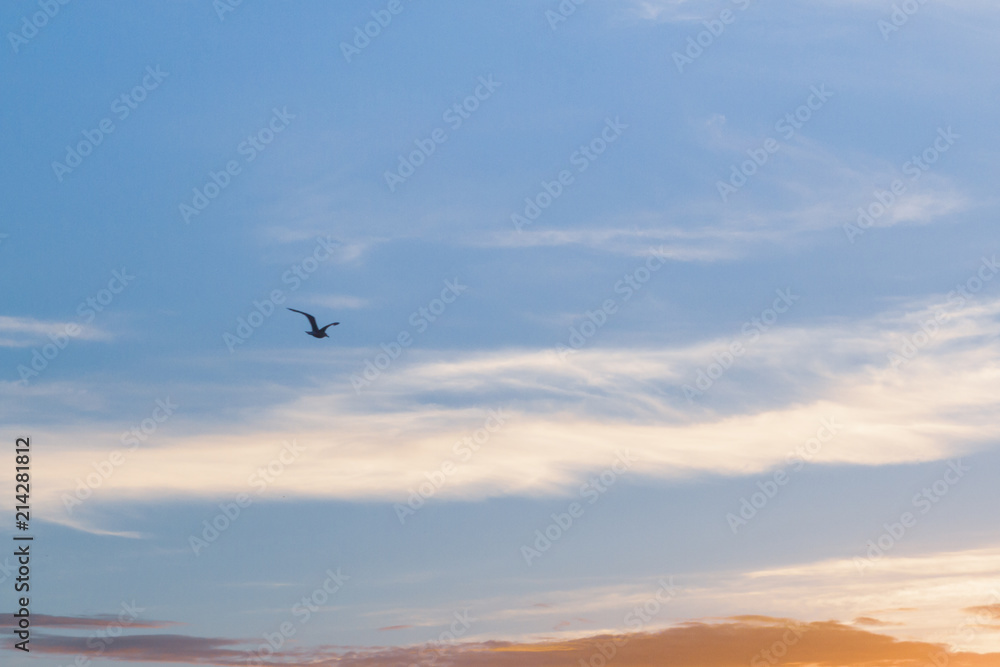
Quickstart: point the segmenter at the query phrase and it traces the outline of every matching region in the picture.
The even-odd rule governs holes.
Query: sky
[[[1000,469],[1000,296],[996,44],[1000,7],[986,0],[843,0],[578,0],[293,2],[216,0],[145,3],[18,0],[0,6],[0,190],[4,204],[0,225],[0,399],[7,480],[0,501],[0,603],[4,665],[572,665],[968,667],[1000,663],[1000,540],[994,527]],[[30,652],[16,648],[17,568],[13,537],[30,535]],[[16,438],[30,438],[30,528],[15,527]],[[330,337],[309,338],[307,319],[287,308],[313,313]]]

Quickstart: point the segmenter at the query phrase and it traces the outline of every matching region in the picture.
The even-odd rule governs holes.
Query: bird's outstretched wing
[[[289,310],[303,315],[307,317],[309,321],[313,331],[317,331],[318,327],[316,319],[311,315],[302,311],[290,308],[286,308]]]
[[[326,329],[332,326],[336,326],[339,325],[339,322],[334,322],[325,326],[320,330],[325,331],[326,331]]]

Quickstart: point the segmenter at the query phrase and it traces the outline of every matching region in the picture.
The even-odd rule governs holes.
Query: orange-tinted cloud
[[[996,619],[1000,619],[1000,604],[991,604],[993,605],[988,605],[969,607],[963,610],[966,612],[973,615],[984,615]]]
[[[863,616],[854,619],[853,623],[856,625],[861,625],[877,627],[895,625],[889,622],[883,621],[871,617]]]
[[[948,667],[994,667],[1000,663],[1000,654],[949,653],[939,645],[916,641],[903,641],[836,622],[797,623],[782,619],[754,616],[720,622],[691,622],[659,632],[622,635],[605,635],[572,640],[531,643],[495,642],[468,643],[453,646],[356,649],[328,646],[277,655],[269,664],[323,667],[389,667],[420,662],[432,651],[455,667],[578,667],[580,662],[627,667],[748,667],[769,667],[784,664],[806,664],[818,667],[930,667],[947,663]],[[119,638],[104,648],[103,659],[192,664],[243,665],[253,643],[239,640],[190,637],[178,635],[141,635]],[[50,654],[88,654],[86,638],[42,636],[33,641],[32,651]]]

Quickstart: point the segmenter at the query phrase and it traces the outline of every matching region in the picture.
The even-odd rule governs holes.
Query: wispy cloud
[[[303,299],[310,304],[333,309],[359,309],[364,308],[368,305],[368,301],[362,298],[344,295],[312,295]]]
[[[854,619],[853,624],[858,625],[877,627],[881,627],[894,625],[892,623],[886,622],[875,618],[862,616]]]
[[[85,340],[112,340],[112,335],[96,327],[71,321],[50,321],[40,320],[30,317],[22,317],[0,316],[0,347],[25,347],[52,342],[50,337],[70,337]],[[67,329],[78,332],[74,334],[68,334]]]
[[[759,234],[730,230],[706,228],[690,230],[667,226],[644,226],[644,229],[619,227],[566,230],[532,230],[519,232],[507,231],[471,240],[469,244],[501,248],[549,247],[575,245],[617,254],[640,256],[650,255],[650,247],[655,248],[657,253],[671,260],[686,262],[707,262],[734,259],[746,253],[746,243],[763,240]]]
[[[110,614],[100,615],[71,617],[40,614],[32,614],[31,619],[32,625],[44,628],[75,629],[95,629],[106,628],[110,624],[120,621],[119,616]],[[130,628],[156,629],[174,626],[182,624],[169,621],[158,621],[154,620],[144,621],[132,619],[129,623]],[[10,614],[2,614],[0,618],[0,627],[17,627],[17,620]]]
[[[833,614],[877,616],[884,632],[897,637],[917,637],[958,650],[987,652],[999,650],[1000,640],[989,623],[970,622],[968,615],[994,608],[995,604],[968,607],[970,601],[993,603],[1000,598],[1000,549],[994,547],[961,551],[942,551],[916,555],[885,555],[861,576],[853,558],[832,558],[816,562],[795,564],[717,577],[701,582],[684,595],[714,603],[725,601],[716,609],[753,608],[763,613],[773,613],[777,610],[800,617],[829,616]]]
[[[571,229],[530,228],[456,237],[465,245],[509,249],[579,246],[606,253],[639,256],[649,253],[651,247],[674,261],[689,262],[735,261],[777,248],[788,250],[829,240],[828,233],[858,222],[859,210],[881,205],[875,193],[887,193],[893,181],[904,183],[905,191],[899,196],[891,195],[892,203],[865,225],[882,228],[910,225],[949,224],[959,219],[959,215],[985,203],[958,187],[950,177],[927,171],[916,182],[898,165],[863,155],[841,156],[820,143],[799,137],[785,146],[742,188],[723,202],[717,192],[720,183],[729,185],[733,165],[748,160],[745,150],[762,142],[764,137],[748,137],[738,132],[720,129],[725,122],[709,122],[714,129],[703,137],[706,147],[718,153],[717,178],[700,194],[667,210],[643,209],[579,222]]]
[[[804,621],[827,620],[863,628],[879,628],[879,632],[901,641],[917,639],[963,651],[1000,652],[1000,634],[991,611],[1000,597],[1000,548],[985,548],[960,551],[933,551],[919,555],[886,555],[862,576],[851,556],[788,564],[778,567],[686,572],[677,582],[678,596],[643,628],[647,631],[669,630],[684,619],[736,617],[748,619],[748,612],[768,616],[790,616]],[[624,582],[618,573],[602,582],[569,587],[562,581],[536,582],[533,592],[548,599],[545,607],[526,603],[522,595],[515,592],[465,601],[475,612],[478,634],[470,636],[470,640],[501,639],[510,641],[571,640],[603,633],[617,633],[629,628],[627,612],[640,608],[650,599],[651,582],[641,576]],[[416,605],[378,615],[399,623],[447,617],[447,607],[432,608]],[[588,626],[552,627],[570,617],[601,619]],[[484,629],[504,627],[507,633],[498,637]]]
[[[786,661],[823,667],[872,667],[890,665],[897,667],[920,667],[935,658],[955,667],[987,667],[1000,659],[1000,654],[953,653],[936,644],[919,641],[903,641],[836,622],[800,623],[790,619],[759,616],[745,616],[718,622],[687,622],[661,632],[590,636],[574,640],[525,643],[494,641],[435,646],[433,650],[450,664],[462,667],[574,666],[595,656],[613,657],[616,666],[639,667],[653,663],[673,667],[743,667],[756,657],[765,660],[762,652],[779,645]],[[124,636],[106,644],[102,657],[109,660],[231,665],[243,664],[249,644],[246,640],[196,637],[170,634]],[[427,655],[428,647],[366,648],[325,646],[281,651],[271,658],[271,664],[373,667],[418,663]],[[46,655],[87,654],[86,638],[45,635],[36,638],[31,649]]]
[[[638,0],[632,3],[632,12],[638,19],[659,22],[678,22],[691,21],[706,18],[711,15],[712,9],[719,10],[712,3],[700,2],[689,0]]]
[[[1000,300],[983,300],[951,311],[936,333],[903,365],[896,368],[891,356],[946,304],[932,300],[856,322],[833,322],[805,328],[775,327],[764,335],[738,360],[738,369],[711,387],[711,402],[691,405],[680,388],[732,341],[718,338],[670,348],[586,348],[562,360],[553,349],[457,354],[419,353],[360,397],[350,387],[336,354],[326,361],[338,382],[321,382],[306,395],[247,415],[240,423],[187,424],[178,416],[176,434],[164,434],[155,448],[139,448],[128,460],[129,475],[111,475],[97,495],[104,499],[174,496],[227,496],[246,491],[255,469],[273,458],[286,440],[295,439],[305,451],[267,491],[292,496],[397,501],[449,459],[459,467],[438,497],[457,499],[565,493],[590,472],[603,468],[622,446],[634,452],[636,473],[666,480],[703,474],[751,476],[783,463],[788,453],[814,435],[825,419],[843,424],[837,447],[825,447],[813,460],[819,464],[877,465],[937,460],[978,450],[992,441],[1000,400],[993,389],[1000,374],[1000,340],[994,335]],[[72,444],[48,465],[46,489],[37,494],[36,502],[62,513],[60,500],[118,444],[121,431],[74,423]],[[502,407],[508,421],[475,456],[459,459],[455,445],[481,425],[487,408]],[[59,442],[65,439],[35,428],[36,435]],[[196,456],[201,464],[193,472],[185,463]],[[434,400],[425,399],[427,387],[434,387]]]
[[[991,605],[986,605],[970,607],[964,610],[967,612],[974,615],[982,614],[986,614],[995,619],[1000,620],[1000,604],[993,604]]]
[[[234,648],[248,643],[240,640],[196,637],[172,634],[109,637],[96,644],[103,649],[100,657],[105,660],[161,663],[234,665],[245,664],[248,651]],[[61,636],[48,633],[35,633],[32,638],[31,651],[39,654],[71,656],[75,655],[84,656],[95,655],[95,643],[89,637],[77,637]],[[12,651],[13,640],[9,640],[4,648]],[[297,664],[294,662],[287,662],[283,664]]]

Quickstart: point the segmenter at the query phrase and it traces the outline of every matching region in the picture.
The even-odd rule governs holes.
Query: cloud
[[[864,538],[859,536],[857,544],[845,544],[838,557],[765,568],[722,570],[710,567],[702,571],[687,571],[669,578],[677,593],[658,610],[648,612],[652,594],[663,580],[649,581],[654,575],[625,578],[619,573],[606,576],[604,582],[589,580],[577,587],[563,581],[537,580],[530,593],[548,600],[543,608],[526,600],[520,592],[501,593],[462,602],[475,611],[476,630],[467,640],[503,639],[510,641],[573,640],[597,634],[613,634],[635,630],[635,610],[645,608],[650,615],[641,629],[651,632],[668,629],[688,619],[732,619],[749,623],[776,617],[789,617],[805,621],[826,620],[864,629],[872,628],[901,641],[918,640],[951,647],[952,651],[1000,652],[1000,634],[991,615],[970,614],[971,605],[991,605],[1000,601],[1000,547],[906,555],[892,550],[859,573],[854,557],[864,554]],[[396,608],[379,615],[380,624],[397,623],[421,624],[424,619],[438,619],[437,627],[446,628],[451,608],[446,601],[437,607],[420,604]],[[572,617],[594,619],[592,626],[554,626]]]
[[[949,224],[981,203],[955,183],[953,179],[930,170],[914,180],[904,167],[865,155],[838,155],[819,142],[802,137],[780,143],[779,153],[723,201],[718,192],[719,184],[729,184],[734,168],[748,159],[745,150],[759,147],[765,138],[726,129],[724,118],[717,114],[707,120],[693,123],[693,130],[701,135],[704,146],[719,155],[715,179],[701,194],[667,210],[643,209],[579,222],[573,229],[551,229],[544,226],[509,229],[484,235],[464,235],[459,242],[471,246],[508,249],[578,246],[605,253],[642,257],[654,250],[674,261],[707,263],[740,260],[774,248],[793,249],[805,244],[830,243],[829,233],[835,230],[846,248],[850,237],[840,231],[846,225],[858,225],[859,209],[873,209],[876,215],[863,217],[860,229]],[[898,196],[887,192],[895,180],[905,187]],[[876,197],[876,193],[890,204],[885,208]]]
[[[986,605],[970,607],[966,608],[964,611],[971,615],[978,616],[985,616],[994,619],[1000,619],[1000,604],[992,604],[990,605]]]
[[[94,524],[90,521],[77,517],[66,516],[65,514],[60,514],[48,518],[52,523],[74,529],[89,534],[100,536],[139,540],[148,538],[151,535],[133,531],[124,531],[108,529]]]
[[[32,614],[31,621],[33,626],[49,628],[74,629],[106,628],[111,624],[118,623],[120,619],[118,615],[101,615],[69,617],[40,614]],[[164,628],[180,624],[174,622],[153,620],[147,621],[133,620],[129,621],[129,627],[149,629]],[[0,615],[0,627],[17,627],[17,621],[11,613]]]
[[[576,245],[611,253],[641,257],[648,256],[654,248],[656,253],[673,261],[692,262],[709,262],[734,259],[745,253],[747,243],[765,240],[758,234],[736,230],[726,230],[708,227],[695,230],[686,230],[676,227],[651,225],[644,229],[616,227],[568,230],[531,230],[502,232],[472,240],[470,244],[501,248],[531,248]]]
[[[1000,659],[1000,654],[953,653],[936,644],[918,641],[903,641],[835,622],[798,623],[791,620],[756,616],[717,622],[690,621],[656,633],[605,634],[564,641],[544,641],[529,643],[491,641],[433,646],[434,653],[456,667],[574,667],[597,656],[622,667],[637,667],[654,664],[670,667],[744,667],[748,664],[771,664],[766,656],[778,656],[782,662],[829,667],[921,667],[933,660],[944,661],[952,667],[987,667]],[[194,637],[181,635],[141,635],[116,638],[105,645],[102,657],[109,660],[231,665],[242,664],[251,647],[245,640]],[[365,649],[330,646],[323,646],[278,653],[268,662],[279,665],[309,665],[349,667],[387,667],[421,662],[429,652],[428,646]],[[56,655],[88,654],[87,638],[39,635],[31,648],[41,654]]]
[[[854,625],[860,625],[876,627],[881,627],[894,625],[891,623],[885,622],[874,618],[861,616],[853,620]]]
[[[35,633],[32,638],[31,651],[40,654],[73,656],[78,655],[85,657],[98,655],[95,647],[104,647],[100,655],[103,660],[136,661],[163,663],[235,665],[244,663],[248,651],[230,648],[246,644],[240,640],[196,637],[172,634],[107,637],[97,641],[89,637],[78,637],[60,636],[47,633]],[[14,640],[8,640],[6,648],[12,648]]]
[[[779,146],[771,160],[742,182],[735,174],[737,168],[744,170],[748,159],[747,150],[760,148],[766,136],[755,128],[753,133],[733,128],[717,115],[693,125],[705,145],[719,155],[718,175],[713,193],[720,183],[736,184],[737,191],[728,193],[724,204],[720,198],[706,200],[691,212],[713,221],[715,227],[773,234],[780,231],[780,240],[789,241],[809,232],[835,229],[858,218],[857,208],[887,205],[873,220],[875,226],[886,227],[907,223],[923,225],[951,221],[957,214],[973,208],[976,200],[933,165],[928,172],[916,170],[911,159],[889,160],[809,138],[807,127],[790,139],[781,139],[776,126],[769,135]],[[930,146],[938,136],[932,125],[920,138]],[[889,190],[895,181],[901,188],[895,196]],[[786,108],[789,115],[796,110],[793,102]],[[784,115],[776,112],[774,120],[779,121]],[[831,90],[834,101],[838,90]],[[875,196],[881,192],[881,203]]]
[[[815,436],[824,422],[840,424],[837,447],[823,447],[812,460],[816,464],[878,465],[938,460],[977,451],[995,442],[994,425],[1000,402],[994,390],[1000,374],[1000,340],[995,335],[1000,299],[962,306],[931,300],[855,322],[830,322],[806,328],[776,326],[762,334],[710,389],[701,403],[690,403],[681,390],[733,343],[728,337],[662,348],[586,348],[561,360],[554,350],[517,350],[459,355],[417,351],[358,396],[348,382],[358,353],[334,352],[326,361],[310,353],[310,366],[328,365],[333,382],[323,381],[298,398],[249,413],[236,422],[214,423],[187,422],[179,413],[154,446],[139,446],[122,465],[128,473],[110,475],[92,495],[104,501],[167,497],[229,497],[254,491],[249,480],[293,439],[303,451],[263,492],[288,496],[399,501],[448,460],[458,469],[437,493],[439,499],[478,499],[501,495],[537,496],[569,493],[589,473],[607,467],[624,448],[632,452],[634,474],[669,480],[708,474],[733,476],[754,475],[784,464],[789,454]],[[73,442],[44,460],[48,482],[34,500],[55,515],[67,515],[62,503],[120,443],[121,428],[75,423],[70,439],[53,429],[33,428],[33,436],[52,442]],[[483,431],[489,409],[500,409],[505,422],[491,433]],[[478,451],[463,453],[462,440],[478,433],[488,438]],[[934,336],[922,338],[922,325],[944,312]],[[900,356],[914,340],[921,342],[908,360]]]
[[[305,298],[305,301],[310,304],[333,309],[356,309],[365,308],[368,304],[367,300],[357,297],[342,295],[313,295]]]
[[[890,552],[867,565],[862,573],[854,556],[864,556],[865,546],[860,540],[852,555],[809,563],[796,564],[731,574],[707,574],[684,588],[683,599],[693,601],[687,611],[693,615],[710,610],[724,614],[751,607],[765,614],[780,614],[803,618],[828,617],[832,610],[857,623],[876,614],[882,631],[901,639],[918,637],[923,640],[967,651],[997,651],[1000,645],[990,618],[969,618],[970,610],[993,607],[1000,598],[1000,547],[911,555],[897,555]],[[970,601],[990,604],[969,607]]]
[[[633,0],[630,7],[630,13],[638,19],[662,23],[684,22],[714,18],[724,9],[745,9],[752,4],[750,0],[729,1],[717,0]],[[892,4],[887,5],[883,0],[822,0],[827,4],[834,5],[839,9],[855,13],[858,9],[884,12],[887,16],[892,9]],[[958,9],[975,10],[996,9],[997,5],[991,0],[947,0],[939,4],[951,10]]]
[[[98,341],[111,340],[111,335],[95,327],[70,321],[46,321],[28,317],[20,317],[0,316],[0,347],[28,347],[39,344],[54,343],[53,337]],[[70,335],[69,331],[78,331]]]
[[[710,18],[713,10],[717,13],[719,8],[708,3],[697,3],[690,0],[637,0],[632,7],[632,14],[642,20],[661,22],[683,22]]]

